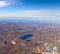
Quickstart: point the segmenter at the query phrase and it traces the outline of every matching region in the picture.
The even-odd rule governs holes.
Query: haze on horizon
[[[60,18],[60,0],[0,0],[0,17],[21,17],[19,18],[24,17],[25,19],[25,17],[38,18]]]

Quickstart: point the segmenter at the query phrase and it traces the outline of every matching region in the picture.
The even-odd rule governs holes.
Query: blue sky
[[[60,0],[0,0],[0,17],[35,17],[39,18],[46,17],[60,17]]]

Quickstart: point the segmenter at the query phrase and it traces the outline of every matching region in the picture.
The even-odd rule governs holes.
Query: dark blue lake
[[[28,38],[33,36],[33,34],[28,34],[21,36],[20,39],[24,40],[28,39]]]

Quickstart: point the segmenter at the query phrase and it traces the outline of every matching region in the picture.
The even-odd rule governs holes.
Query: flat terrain
[[[56,21],[52,20],[54,21],[42,20],[34,20],[28,19],[30,20],[19,20],[15,21],[11,20],[13,21],[1,20],[0,23],[0,54],[29,54],[27,53],[31,54],[40,53],[44,51],[49,51],[50,53],[51,50],[50,50],[46,48],[48,44],[50,47],[51,45],[50,49],[52,46],[52,49],[53,49],[55,46],[57,49],[54,49],[55,50],[59,53],[60,53],[60,25],[58,20]],[[34,35],[26,39],[21,39],[22,35],[23,36],[27,34],[32,34]],[[54,51],[52,50],[52,53]]]

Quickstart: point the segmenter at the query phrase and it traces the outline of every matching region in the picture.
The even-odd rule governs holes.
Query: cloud
[[[26,17],[39,18],[60,18],[60,10],[25,10],[23,11],[19,11],[18,13],[18,11],[15,13],[4,13],[6,14],[2,13],[4,14],[0,14],[0,17]]]
[[[0,7],[4,7],[9,5],[11,4],[6,1],[0,1]]]
[[[45,18],[43,17],[48,18],[60,17],[60,10],[26,10],[28,11],[23,11],[17,14],[16,15],[16,16],[25,17],[32,17],[41,18]]]
[[[5,7],[15,3],[17,1],[15,0],[0,0],[0,7]]]

